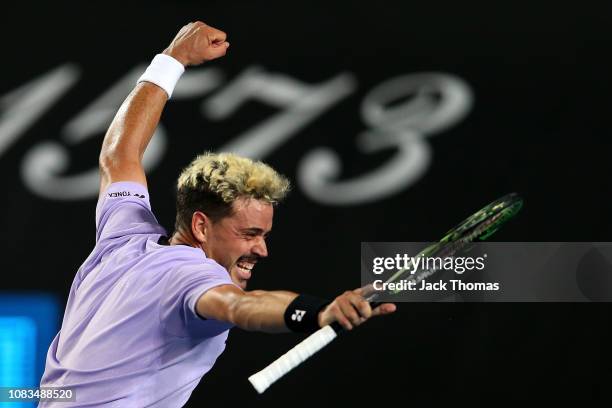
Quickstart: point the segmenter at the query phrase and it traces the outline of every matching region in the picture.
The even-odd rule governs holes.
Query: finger
[[[353,327],[349,320],[344,316],[344,315],[340,314],[336,316],[336,321],[346,330],[352,330]]]
[[[372,314],[372,310],[370,305],[369,302],[365,301],[361,296],[355,296],[350,298],[350,300],[353,305],[358,312],[361,318],[366,319],[370,318]]]
[[[365,298],[366,298],[375,292],[377,292],[376,291],[373,284],[369,284],[361,288],[355,290],[355,292]]]
[[[210,60],[214,59],[219,58],[225,55],[229,46],[229,42],[225,42],[224,45],[218,46],[219,47],[214,46],[209,48],[208,53],[208,58],[206,58]]]
[[[368,319],[371,315],[372,309],[369,303],[365,300],[361,294],[364,290],[364,288],[359,288],[349,293],[349,300],[354,306],[357,310],[362,318]]]
[[[211,44],[218,43],[222,43],[226,41],[227,35],[226,33],[220,30],[216,29],[212,27],[209,27],[208,37],[211,42]]]
[[[391,303],[385,303],[376,307],[372,312],[372,316],[376,316],[389,314],[395,312],[397,308],[395,304]]]
[[[339,307],[341,312],[352,324],[356,326],[361,323],[361,319],[357,311],[352,303],[347,299],[344,301],[339,303]]]

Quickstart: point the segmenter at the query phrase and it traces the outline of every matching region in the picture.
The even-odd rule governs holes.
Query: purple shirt
[[[198,298],[209,289],[220,285],[233,284],[227,271],[213,260],[206,258],[203,250],[183,245],[160,245],[157,240],[167,232],[158,223],[151,210],[147,188],[135,182],[112,183],[99,199],[96,211],[96,246],[79,269],[72,284],[61,329],[49,348],[41,386],[72,388],[76,394],[76,402],[40,403],[40,407],[98,406],[113,407],[182,407],[204,374],[208,372],[224,349],[231,324],[199,317],[194,310]]]

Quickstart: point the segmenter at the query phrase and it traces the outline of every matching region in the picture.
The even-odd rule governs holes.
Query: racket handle
[[[259,394],[263,393],[267,388],[290,371],[324,347],[337,337],[337,333],[331,324],[324,327],[312,334],[286,353],[262,370],[250,376],[248,379]]]
[[[250,376],[248,379],[259,394],[263,393],[267,388],[286,374],[323,348],[337,337],[341,333],[346,330],[336,321],[315,332],[301,342],[262,370]],[[371,308],[373,309],[383,303],[381,302],[370,302]]]

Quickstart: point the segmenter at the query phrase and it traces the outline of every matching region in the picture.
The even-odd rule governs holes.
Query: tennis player
[[[194,22],[183,27],[163,53],[156,56],[118,111],[104,139],[99,160],[101,179],[100,194],[96,210],[96,243],[93,251],[78,270],[71,288],[61,329],[50,346],[41,386],[70,388],[76,394],[76,402],[40,402],[40,407],[178,407],[183,406],[202,377],[208,372],[224,349],[229,329],[236,326],[246,330],[273,332],[295,331],[308,333],[337,320],[348,331],[373,316],[394,312],[394,304],[383,304],[373,310],[360,294],[360,290],[347,291],[330,302],[307,295],[284,291],[246,291],[247,285],[259,260],[267,257],[266,239],[272,228],[274,206],[283,199],[289,188],[289,181],[266,164],[231,154],[202,154],[181,172],[178,181],[175,231],[170,237],[151,211],[146,179],[141,160],[175,85],[185,68],[225,56],[229,46],[225,33],[201,22]]]

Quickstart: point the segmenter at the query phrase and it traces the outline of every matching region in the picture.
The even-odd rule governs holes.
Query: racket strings
[[[431,251],[426,250],[421,252],[418,256],[424,256],[425,252],[429,252],[428,256],[437,257],[442,259],[446,259],[453,256],[467,245],[478,239],[484,234],[491,235],[505,219],[503,212],[499,212],[486,218],[478,224],[472,227],[472,231],[461,237],[441,245],[437,244]],[[440,268],[433,268],[429,269],[422,269],[418,272],[413,272],[407,281],[418,283],[437,272]],[[409,268],[399,271],[386,282],[398,281],[411,268]],[[372,296],[381,296],[382,294],[378,293]],[[399,290],[391,291],[391,293],[397,293]],[[496,228],[491,230],[492,226]]]
[[[451,230],[438,242],[420,252],[416,257],[431,257],[440,258],[444,260],[455,255],[471,243],[477,240],[484,240],[490,236],[506,221],[514,216],[522,206],[522,201],[513,193],[480,210]],[[401,281],[409,272],[410,276],[405,279],[409,282],[417,283],[438,272],[441,268],[422,268],[417,271],[413,261],[410,266],[394,273],[385,283]],[[369,301],[374,301],[379,298],[385,293],[397,294],[400,290],[384,290],[380,291],[372,289],[365,298]]]

